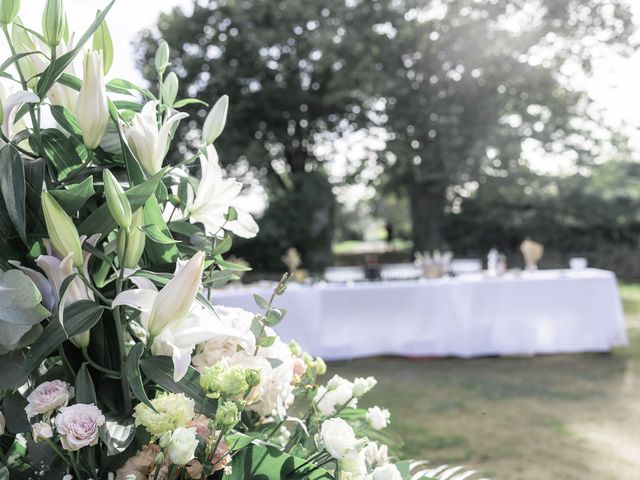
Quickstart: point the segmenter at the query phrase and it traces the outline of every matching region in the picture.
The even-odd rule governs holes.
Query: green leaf
[[[142,109],[143,105],[137,102],[127,101],[121,100],[117,100],[113,102],[115,106],[116,106],[118,110],[130,110],[136,112],[140,112]]]
[[[106,86],[109,91],[116,93],[131,94],[131,90],[142,94],[146,97],[151,100],[155,100],[157,98],[148,90],[140,87],[136,85],[131,82],[124,79],[114,79],[109,81]]]
[[[86,300],[80,300],[66,307],[64,313],[64,330],[59,322],[50,322],[45,329],[43,333],[31,347],[22,368],[22,376],[24,378],[40,365],[43,360],[61,344],[69,338],[76,335],[84,332],[92,328],[100,319],[103,313],[103,307],[92,301]]]
[[[72,50],[58,58],[53,62],[42,72],[36,88],[36,93],[41,99],[45,98],[49,90],[63,73],[82,49],[84,45],[103,22],[106,16],[116,0],[112,0],[102,13],[99,14],[90,26],[88,30],[80,37]]]
[[[141,377],[139,365],[140,359],[144,351],[145,345],[139,342],[134,345],[127,356],[125,369],[126,371],[127,380],[133,392],[134,396],[154,410],[155,410],[148,397],[144,388],[144,385]]]
[[[73,112],[70,111],[64,107],[59,105],[51,105],[50,108],[53,117],[57,123],[69,133],[75,135],[81,135],[81,129],[77,119]]]
[[[259,295],[254,293],[253,296],[255,303],[262,309],[267,309],[268,307],[268,301],[263,297]]]
[[[69,74],[67,73],[63,73],[58,80],[58,84],[59,83],[80,92],[82,85],[82,80],[74,75]]]
[[[30,426],[24,410],[27,404],[26,399],[18,392],[14,392],[5,396],[3,400],[3,406],[2,410],[6,421],[6,429],[10,432],[14,434],[26,432],[30,430]]]
[[[267,348],[273,345],[275,341],[276,337],[274,336],[263,336],[257,339],[257,344],[261,347]]]
[[[232,245],[232,240],[230,236],[226,236],[223,240],[216,244],[216,245],[211,252],[211,255],[214,256],[223,254],[227,252],[231,249]]]
[[[106,234],[113,230],[117,225],[110,213],[106,204],[103,204],[89,215],[80,225],[78,229],[79,233],[89,235],[95,233],[99,233]],[[127,190],[125,193],[130,203],[132,212],[143,206],[148,199],[153,195],[158,184],[167,169],[165,168],[146,181]]]
[[[139,227],[140,230],[143,231],[148,238],[157,243],[164,244],[170,244],[179,243],[179,240],[175,240],[168,236],[163,233],[155,224]]]
[[[230,222],[233,221],[237,220],[238,216],[236,209],[233,207],[229,207],[227,214],[225,216],[226,220]]]
[[[186,98],[178,101],[173,104],[173,108],[175,109],[179,109],[187,105],[194,104],[199,104],[208,107],[208,103],[196,98]]]
[[[42,52],[34,51],[31,52],[27,52],[15,54],[11,56],[0,65],[0,72],[4,72],[8,67],[22,58],[32,55],[42,55]]]
[[[236,451],[244,448],[251,444],[254,440],[259,439],[263,439],[265,436],[265,434],[261,432],[249,432],[248,434],[240,433],[236,433],[230,434],[225,437],[226,442],[230,451]]]
[[[93,182],[93,177],[89,176],[81,182],[76,184],[73,184],[64,189],[58,190],[50,190],[49,192],[69,215],[75,214],[95,193]]]
[[[66,178],[71,171],[81,166],[86,159],[87,155],[86,148],[80,143],[72,137],[66,137],[60,130],[54,129],[46,129],[41,131],[41,138],[44,150],[47,156],[53,163],[57,171],[59,180]],[[33,136],[29,139],[33,144]]]
[[[310,464],[305,460],[292,456],[273,446],[268,446],[249,444],[247,447],[237,452],[231,464],[231,473],[222,477],[227,480],[243,480],[249,478],[308,480],[335,480],[329,471]]]
[[[173,362],[171,357],[163,356],[154,356],[140,361],[140,366],[144,375],[166,390],[173,393],[182,393],[196,402],[197,409],[201,409],[206,399],[206,404],[205,413],[211,414],[215,414],[215,401],[206,398],[202,389],[199,384],[200,374],[193,367],[189,366],[188,370],[184,377],[176,383],[173,378]]]
[[[105,416],[105,424],[100,428],[99,432],[101,440],[107,447],[107,455],[109,456],[121,453],[129,446],[135,437],[136,429],[134,419],[130,416],[125,416],[115,413],[107,413]]]
[[[0,371],[3,373],[0,376],[0,389],[13,390],[17,389],[22,384],[22,379],[20,375],[20,371],[25,358],[21,351],[16,350],[0,356]]]
[[[145,247],[145,254],[148,261],[152,264],[174,263],[178,257],[178,251],[175,244],[165,244],[148,242]],[[151,196],[144,205],[144,221],[145,225],[154,224],[166,237],[171,238],[170,232],[164,220],[160,206],[155,196]]]
[[[39,331],[39,323],[51,314],[41,305],[42,298],[39,291],[31,279],[20,270],[14,269],[0,274],[0,353],[4,353],[24,346],[26,341],[35,340],[32,335]]]
[[[75,400],[79,403],[92,404],[97,405],[97,401],[94,384],[86,363],[83,363],[77,373],[75,381]]]
[[[221,257],[216,257],[216,263],[220,268],[224,270],[241,271],[248,271],[252,270],[251,267],[244,265],[231,262],[223,260]]]
[[[234,271],[226,270],[224,271],[214,271],[209,277],[206,283],[212,288],[220,288],[231,281],[239,280],[241,278],[232,272]]]
[[[26,227],[25,204],[26,195],[25,174],[22,158],[16,148],[11,144],[6,144],[0,151],[0,190],[2,193],[7,211],[19,235],[26,244]]]

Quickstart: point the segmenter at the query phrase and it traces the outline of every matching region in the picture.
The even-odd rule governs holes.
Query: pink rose
[[[55,417],[55,423],[57,431],[61,436],[61,441],[63,448],[70,451],[74,451],[86,446],[92,445],[96,445],[98,441],[99,429],[105,422],[105,418],[101,411],[94,404],[76,404],[69,407],[64,407],[60,409],[60,413]]]
[[[304,374],[306,372],[307,366],[303,359],[299,357],[295,357],[293,361],[293,375],[295,380],[299,381],[300,379]]]
[[[68,402],[73,396],[73,388],[65,382],[58,380],[53,380],[41,384],[32,391],[27,398],[28,405],[24,408],[29,419],[39,414],[43,414],[45,418],[49,417],[55,409],[66,406]]]

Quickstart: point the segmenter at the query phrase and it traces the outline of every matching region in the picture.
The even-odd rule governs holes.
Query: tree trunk
[[[413,184],[410,188],[409,194],[412,226],[414,247],[414,251],[432,251],[436,249],[442,249],[446,247],[442,232],[442,222],[444,213],[446,185],[434,182],[422,182]]]

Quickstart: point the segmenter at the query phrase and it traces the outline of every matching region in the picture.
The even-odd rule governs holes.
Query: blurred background
[[[161,39],[170,43],[173,68],[180,80],[180,97],[197,97],[212,105],[223,93],[231,97],[227,126],[215,145],[228,172],[246,183],[242,205],[255,215],[262,231],[257,238],[234,242],[233,255],[253,265],[244,281],[277,278],[287,267],[281,257],[294,247],[308,278],[320,278],[327,267],[412,263],[416,252],[451,251],[455,258],[485,259],[491,248],[503,255],[504,269],[524,267],[520,244],[528,237],[545,246],[540,268],[565,268],[572,257],[587,258],[588,265],[615,272],[619,279],[631,344],[612,353],[528,358],[428,359],[374,358],[330,364],[330,372],[377,376],[380,384],[370,401],[390,406],[395,433],[404,440],[403,454],[444,463],[472,465],[491,478],[636,479],[640,465],[640,375],[640,287],[633,282],[640,278],[640,107],[639,3],[632,0],[181,0],[119,1],[108,18],[117,53],[111,77],[128,77],[157,89],[150,62]],[[196,141],[207,107],[191,105],[192,122],[181,124],[169,161],[178,162]],[[86,25],[103,2],[68,0],[72,29]],[[24,24],[39,22],[42,1],[34,0]]]

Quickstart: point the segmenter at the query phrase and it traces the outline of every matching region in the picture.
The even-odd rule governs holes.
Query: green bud
[[[164,463],[165,458],[163,452],[159,452],[156,456],[154,462],[155,465],[163,465]],[[163,448],[167,448],[165,447],[160,447]]]
[[[245,374],[245,378],[249,388],[259,385],[261,381],[261,371],[257,369],[251,368],[247,368]]]
[[[298,343],[294,340],[291,340],[288,345],[290,351],[292,355],[296,356],[300,356],[302,353],[302,349]]]
[[[96,31],[93,36],[93,41],[92,46],[93,50],[102,51],[104,70],[104,74],[106,75],[110,69],[113,62],[114,52],[112,38],[107,24],[105,20]],[[101,13],[98,10],[98,15]]]
[[[220,427],[225,428],[232,427],[237,424],[240,419],[240,413],[236,404],[230,401],[219,403],[216,413],[215,417],[216,421]]]
[[[174,72],[170,72],[167,76],[163,84],[162,97],[163,103],[169,106],[172,106],[176,100],[179,84],[178,78]]]
[[[55,48],[60,42],[64,36],[65,24],[66,21],[64,12],[63,1],[61,0],[47,0],[44,9],[42,19],[42,28],[44,37],[48,45]]]
[[[103,172],[103,179],[106,199],[108,208],[111,214],[118,224],[124,229],[129,229],[132,222],[132,213],[129,201],[122,187],[111,172],[106,169]]]
[[[160,75],[163,75],[166,69],[169,64],[169,47],[166,41],[162,40],[160,43],[156,52],[155,59],[155,67],[157,71]]]
[[[314,365],[317,375],[323,375],[327,372],[327,368],[326,364],[322,358],[318,357],[317,357],[315,361],[315,365]]]
[[[309,368],[309,367],[313,367],[314,364],[313,359],[309,354],[305,352],[302,356],[302,358],[306,366]]]
[[[124,267],[129,268],[135,268],[137,265],[143,253],[145,245],[145,234],[138,227],[143,226],[143,210],[140,208],[132,214],[131,226],[128,233],[123,228],[118,234],[118,255]],[[126,253],[125,250],[125,242],[126,244]]]
[[[47,230],[49,238],[54,249],[61,255],[65,257],[72,253],[73,262],[76,267],[82,267],[83,263],[83,256],[79,236],[76,228],[72,220],[62,208],[50,194],[49,192],[43,191],[41,198],[42,206]]]
[[[160,448],[164,449],[168,447],[172,440],[172,435],[171,431],[166,431],[160,438],[158,444]]]
[[[248,390],[249,386],[246,380],[246,372],[245,368],[238,366],[233,366],[224,372],[221,383],[221,391],[225,396],[232,397],[238,397],[243,395]]]
[[[203,371],[200,376],[199,383],[205,394],[209,395],[213,394],[214,398],[219,397],[219,393],[221,390],[221,384],[224,368],[219,362]]]
[[[20,8],[20,0],[0,0],[0,23],[7,25],[13,22],[17,16]]]

